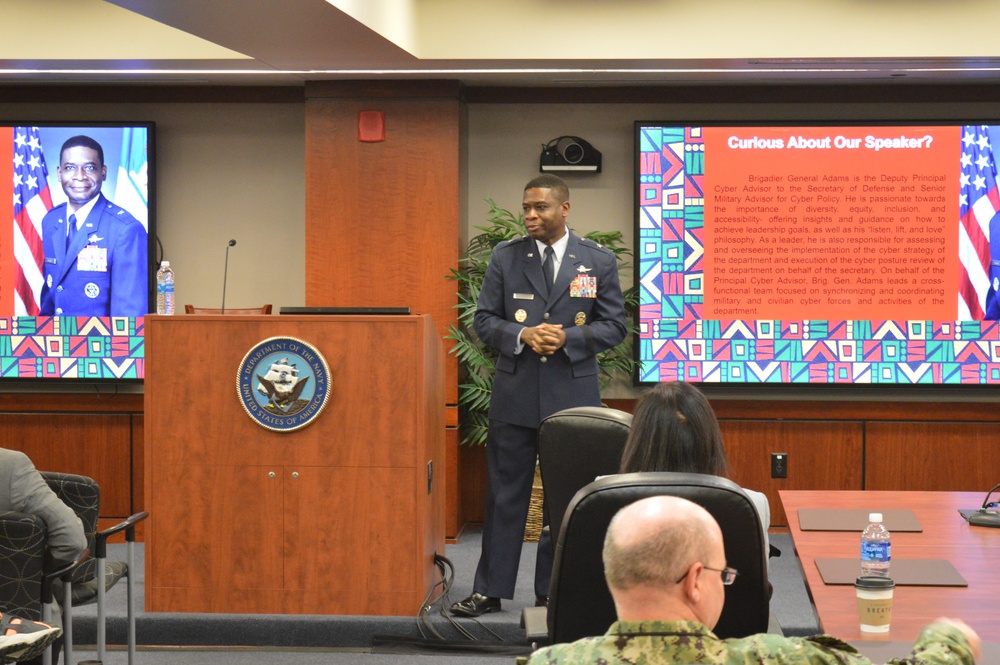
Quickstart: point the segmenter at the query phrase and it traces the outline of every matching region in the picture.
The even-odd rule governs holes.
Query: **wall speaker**
[[[540,172],[601,172],[602,154],[584,139],[574,136],[561,136],[550,141],[543,146],[540,158]]]

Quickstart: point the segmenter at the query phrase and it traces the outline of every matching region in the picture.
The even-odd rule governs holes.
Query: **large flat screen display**
[[[677,380],[712,383],[981,385],[1000,383],[1000,202],[992,145],[1000,140],[1000,127],[987,124],[919,124],[864,126],[734,126],[640,121],[635,128],[635,232],[640,294],[638,355],[640,384]]]
[[[0,231],[0,380],[44,379],[48,380],[123,381],[143,379],[143,320],[150,310],[155,234],[153,195],[153,124],[147,123],[46,125],[28,122],[0,123],[0,206],[8,222],[6,232]]]

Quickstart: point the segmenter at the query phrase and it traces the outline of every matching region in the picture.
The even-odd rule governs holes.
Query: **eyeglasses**
[[[717,569],[706,566],[702,566],[706,570],[720,572],[723,584],[727,586],[731,585],[735,580],[739,573],[736,569],[729,567],[721,569]],[[688,572],[686,572],[674,583],[680,583],[688,576]]]

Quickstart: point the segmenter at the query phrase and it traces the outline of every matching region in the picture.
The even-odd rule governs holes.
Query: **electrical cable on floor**
[[[452,616],[448,609],[451,605],[449,594],[455,580],[455,571],[453,563],[442,555],[435,553],[434,564],[442,578],[438,581],[434,582],[426,595],[416,616],[420,639],[403,639],[392,636],[372,636],[372,653],[419,653],[429,651],[456,655],[469,653],[480,654],[519,656],[528,655],[531,651],[530,646],[505,643],[503,637],[475,618],[473,621],[496,638],[497,642],[488,641],[484,642],[478,638]],[[446,639],[431,622],[431,613],[434,605],[439,605],[440,614],[464,637],[465,641]],[[434,635],[429,638],[424,628]]]
[[[448,603],[448,593],[453,584],[455,575],[454,567],[448,559],[435,553],[434,564],[441,574],[441,580],[432,585],[417,614],[417,627],[422,639],[428,639],[425,628],[431,632],[439,641],[446,641],[445,637],[436,629],[430,619],[430,613],[434,605],[441,603],[442,610]],[[467,630],[451,621],[458,631],[468,639],[473,641],[474,637]],[[440,594],[434,599],[434,592],[438,587],[442,588]]]
[[[455,573],[453,564],[445,557],[441,556],[442,563],[447,566],[451,572],[448,584],[442,595],[439,611],[442,616],[458,631],[470,640],[479,641],[476,637],[457,621],[447,608],[450,608],[452,603],[449,594]],[[470,618],[471,620],[500,641],[504,641],[502,637],[476,618]]]
[[[470,640],[477,641],[479,640],[455,619],[448,609],[452,604],[449,593],[454,576],[454,568],[449,559],[441,557],[452,572],[448,587],[442,596],[442,601],[439,610],[440,614],[458,631]],[[474,622],[500,641],[503,641],[502,637],[481,622],[475,618],[471,618]]]
[[[436,629],[430,619],[429,615],[431,608],[445,596],[453,581],[454,577],[453,571],[450,578],[448,577],[445,564],[438,555],[435,555],[435,567],[441,572],[441,580],[435,583],[428,592],[424,599],[417,616],[417,627],[422,638],[428,639],[427,635],[424,631],[424,625],[439,640],[446,640]],[[432,600],[435,590],[439,587],[441,588],[441,592],[437,597]]]
[[[470,631],[459,623],[450,613],[448,609],[451,605],[450,593],[455,577],[455,571],[454,566],[448,558],[436,554],[435,561],[443,569],[447,569],[448,573],[447,582],[443,590],[440,599],[439,612],[455,629],[468,640],[473,641],[477,639]]]
[[[459,633],[469,641],[480,641],[477,637],[451,615],[449,609],[452,603],[449,595],[455,579],[455,570],[451,561],[442,555],[435,553],[434,562],[442,576],[442,580],[432,585],[417,615],[418,629],[422,637],[426,637],[424,626],[440,640],[446,640],[433,625],[430,620],[430,614],[434,606],[438,605],[440,615]],[[471,618],[476,624],[499,641],[504,641],[500,635],[477,619]],[[442,591],[435,599],[431,600],[434,592],[440,586]]]

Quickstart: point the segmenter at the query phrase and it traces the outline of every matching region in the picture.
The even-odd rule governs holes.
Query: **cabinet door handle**
[[[270,478],[274,478],[276,477],[276,473],[272,471],[268,473],[268,477]]]
[[[293,477],[291,478],[297,478],[299,477],[299,473],[297,472],[292,472],[291,476]]]

